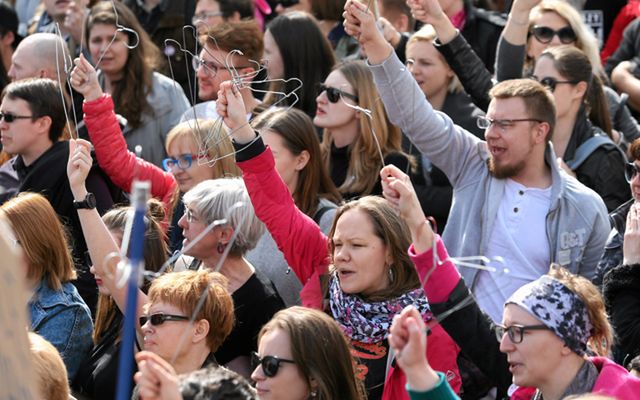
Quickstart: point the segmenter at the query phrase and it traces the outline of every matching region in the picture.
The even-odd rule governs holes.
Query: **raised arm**
[[[322,295],[320,289],[320,275],[327,273],[329,261],[328,257],[327,238],[314,221],[297,208],[290,193],[276,170],[273,155],[247,122],[241,95],[233,86],[231,82],[223,82],[218,96],[217,105],[218,114],[224,119],[225,125],[230,129],[236,151],[236,160],[243,173],[244,180],[257,216],[266,226],[291,267],[305,287],[300,294],[304,306],[322,308]],[[308,285],[311,279],[313,284]]]
[[[368,60],[379,92],[391,122],[401,128],[415,146],[446,174],[454,187],[463,183],[471,176],[462,172],[471,168],[487,168],[479,153],[479,139],[470,133],[454,125],[450,118],[445,114],[434,111],[408,70],[399,61],[377,29],[372,15],[366,11],[365,6],[356,1],[349,0],[345,7],[345,28],[348,33],[358,38],[362,46],[367,48]]]
[[[84,120],[100,166],[114,183],[126,192],[130,192],[132,183],[135,178],[152,181],[151,196],[162,200],[168,210],[176,188],[176,183],[173,176],[154,165],[137,157],[129,150],[114,112],[114,104],[111,97],[104,94],[98,82],[95,70],[82,55],[74,61],[76,65],[71,75],[71,83],[75,90],[84,95],[85,101],[83,105],[84,114]]]
[[[91,259],[94,263],[93,267],[102,280],[104,285],[109,291],[120,310],[124,310],[126,305],[126,284],[119,287],[116,283],[115,259],[110,255],[119,253],[118,247],[96,209],[77,209],[83,233]],[[67,172],[72,193],[75,201],[81,201],[85,199],[88,193],[85,186],[85,181],[91,166],[90,143],[81,139],[69,141],[69,157]],[[143,292],[139,291],[137,312],[138,316],[142,314],[142,306],[146,303],[147,297]]]
[[[507,20],[506,24],[499,41],[496,62],[496,76],[498,81],[502,81],[510,79],[514,79],[522,77],[522,70],[524,63],[525,51],[528,35],[530,14],[532,9],[542,1],[540,0],[515,0]]]

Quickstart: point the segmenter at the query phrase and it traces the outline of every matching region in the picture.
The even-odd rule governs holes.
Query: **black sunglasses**
[[[3,120],[7,123],[11,123],[18,119],[30,119],[35,117],[33,116],[22,116],[11,113],[8,113],[0,112],[0,120],[5,119]]]
[[[259,356],[256,352],[252,352],[251,357],[251,362],[252,370],[255,370],[259,365],[261,366],[265,376],[270,377],[274,377],[278,372],[281,363],[285,362],[295,364],[293,360],[284,359],[273,356],[265,356],[261,358]]]
[[[561,81],[553,77],[544,77],[539,79],[539,78],[532,74],[531,78],[537,81],[552,92],[554,92],[558,84],[576,84],[580,82],[578,81]]]
[[[625,177],[628,182],[632,182],[631,181],[640,171],[640,167],[636,166],[636,164],[634,163],[626,163],[625,166]]]
[[[324,85],[325,84],[317,84],[317,92],[319,96],[322,92],[326,92],[329,102],[333,103],[337,103],[340,99],[341,95],[358,103],[358,96],[348,93],[339,89]]]
[[[553,39],[553,37],[557,35],[560,40],[563,44],[570,44],[576,41],[577,37],[573,29],[569,26],[560,29],[556,31],[548,27],[544,26],[534,26],[531,30],[531,32],[538,41],[544,44],[550,43]]]
[[[185,321],[189,320],[189,317],[185,316],[174,315],[161,313],[157,313],[151,315],[139,317],[140,326],[143,326],[148,321],[150,321],[151,325],[156,326],[161,325],[167,321]]]

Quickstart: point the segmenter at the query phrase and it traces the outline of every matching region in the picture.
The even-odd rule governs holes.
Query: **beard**
[[[493,156],[491,156],[487,162],[489,170],[492,176],[498,179],[504,179],[511,178],[521,173],[524,169],[526,165],[525,160],[521,160],[514,165],[501,165],[497,163]]]

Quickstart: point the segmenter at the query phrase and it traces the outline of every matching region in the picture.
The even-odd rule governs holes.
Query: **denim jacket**
[[[42,336],[58,350],[66,366],[69,381],[73,381],[80,364],[92,347],[93,324],[89,309],[78,293],[75,287],[69,282],[62,284],[61,290],[54,290],[49,287],[44,279],[39,284],[28,304],[31,317],[31,329]]]

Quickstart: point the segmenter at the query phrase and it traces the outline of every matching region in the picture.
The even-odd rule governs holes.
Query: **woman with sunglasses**
[[[377,172],[385,165],[392,164],[403,170],[409,170],[413,167],[411,158],[402,152],[402,132],[389,121],[382,102],[378,101],[379,96],[370,71],[364,61],[351,61],[339,65],[329,74],[323,84],[318,86],[317,109],[313,122],[319,128],[323,129],[321,148],[323,153],[324,165],[328,170],[334,183],[345,200],[372,194],[381,194],[380,178]]]
[[[100,71],[99,79],[102,90],[112,95],[115,105],[115,111],[126,119],[126,125],[123,133],[129,149],[133,151],[137,146],[141,146],[141,158],[158,166],[162,166],[162,160],[165,156],[164,140],[169,130],[179,122],[181,115],[189,108],[189,103],[180,85],[174,81],[154,71],[160,65],[160,53],[129,8],[119,2],[99,2],[92,7],[87,19],[85,32],[87,43],[93,62]]]
[[[103,279],[93,266],[90,271],[94,274],[99,291],[98,304],[94,322],[93,347],[83,362],[72,385],[75,394],[97,400],[101,399],[108,400],[115,398],[118,366],[119,360],[123,315],[112,297],[108,287],[103,284]],[[168,252],[164,234],[159,224],[164,218],[164,213],[162,205],[159,201],[152,199],[149,203],[150,208],[144,220],[145,225],[144,240],[144,264],[147,271],[157,272],[167,260]],[[129,207],[120,207],[111,210],[104,215],[102,219],[117,246],[121,247],[127,221],[133,210]],[[148,289],[149,282],[145,281],[142,289],[145,293]],[[89,258],[88,265],[93,264]]]
[[[294,107],[303,111],[313,119],[316,111],[315,93],[312,88],[326,78],[335,63],[334,53],[328,40],[321,31],[315,18],[309,14],[297,11],[280,15],[273,19],[267,26],[264,36],[264,55],[263,60],[267,73],[267,77],[270,82],[263,104],[265,108],[274,105],[284,107]]]
[[[589,60],[594,74],[601,78],[603,82],[607,82],[598,52],[598,43],[590,28],[585,25],[579,12],[567,2],[556,0],[516,0],[513,6],[498,46],[496,77],[500,81],[528,76],[532,73],[537,59],[546,48],[562,45],[570,45],[582,50]],[[606,101],[614,128],[621,133],[628,144],[640,136],[640,129],[627,108],[613,89],[605,87]]]
[[[627,228],[627,220],[629,212],[632,206],[640,201],[640,178],[637,173],[640,172],[640,140],[636,140],[631,145],[628,152],[629,158],[629,162],[625,166],[625,176],[630,188],[632,198],[609,214],[613,227],[606,245],[604,253],[599,263],[596,271],[596,275],[593,280],[594,284],[601,286],[605,275],[610,271],[623,265],[623,248],[625,244],[624,235]],[[617,361],[622,362],[623,360],[617,358]]]
[[[585,278],[572,274],[558,266],[552,265],[548,274],[520,288],[505,302],[502,324],[494,325],[478,306],[448,255],[441,238],[435,235],[436,248],[430,248],[420,255],[426,262],[425,292],[440,323],[461,348],[498,389],[497,398],[505,397],[512,381],[518,388],[510,397],[514,399],[529,398],[558,400],[570,395],[592,392],[609,395],[619,398],[633,398],[640,388],[640,380],[631,377],[626,370],[607,358],[613,338],[602,298],[597,288]],[[398,195],[385,187],[385,197],[393,201]],[[407,182],[408,177],[398,171],[396,178]],[[434,239],[433,233],[429,230],[430,238]],[[412,377],[416,376],[414,371],[409,371]],[[587,356],[596,353],[596,357]]]
[[[555,153],[559,157],[559,162],[566,172],[574,176],[582,183],[592,189],[602,197],[609,211],[612,211],[629,199],[630,193],[624,174],[625,155],[608,137],[611,131],[611,124],[605,98],[599,77],[593,73],[587,56],[577,48],[570,46],[554,46],[546,49],[538,58],[532,77],[542,83],[554,95],[556,110],[556,122],[551,139]],[[598,147],[587,156],[581,164],[574,163],[580,158],[581,147],[595,136],[608,143]]]
[[[318,136],[310,118],[301,110],[276,107],[265,111],[252,121],[252,125],[261,135],[263,140],[271,149],[276,160],[276,169],[286,184],[298,208],[317,223],[325,234],[329,231],[341,196],[337,190],[323,164]],[[303,285],[294,274],[289,273],[289,266],[271,236],[266,232],[258,242],[255,248],[247,253],[247,260],[271,280],[287,306],[300,304],[300,291]]]
[[[421,262],[414,263],[413,251],[407,252],[412,238],[419,254],[432,244],[423,242],[422,227],[427,224],[414,191],[404,192],[400,202],[403,206],[402,219],[391,204],[377,196],[368,196],[347,203],[339,208],[328,236],[296,207],[289,191],[276,170],[272,153],[250,127],[241,121],[245,111],[239,96],[231,90],[231,82],[223,82],[218,99],[218,111],[232,132],[238,152],[236,157],[257,215],[266,225],[290,266],[304,285],[300,295],[303,306],[324,310],[338,322],[354,349],[353,353],[359,361],[358,378],[364,381],[370,399],[403,399],[407,396],[403,386],[403,372],[393,367],[393,355],[389,353],[387,340],[388,328],[394,315],[409,303],[415,304],[425,320],[431,320],[428,304],[422,292],[419,277],[422,272]],[[431,359],[438,370],[451,372],[452,386],[458,390],[460,382],[456,364],[457,350],[437,326],[434,330]],[[395,166],[386,166],[380,174],[385,177],[398,170]]]
[[[184,212],[184,206],[181,200],[183,194],[197,184],[207,179],[239,175],[239,171],[232,159],[219,157],[234,151],[230,141],[214,121],[187,121],[172,128],[165,140],[166,153],[170,156],[162,162],[165,170],[143,160],[127,149],[127,145],[115,115],[112,97],[103,93],[98,81],[96,72],[89,62],[82,56],[75,60],[75,67],[71,75],[71,83],[75,90],[84,96],[84,120],[100,166],[114,184],[126,192],[130,192],[133,179],[147,180],[151,181],[151,195],[163,202],[169,222],[168,227],[169,248],[172,253],[181,249],[183,240],[182,229],[177,225]]]
[[[332,399],[365,400],[364,386],[355,378],[358,373],[355,369],[356,363],[350,352],[350,347],[338,324],[322,311],[296,306],[278,312],[260,331],[258,351],[253,353],[252,362],[253,371],[251,378],[255,381],[257,393],[260,400],[302,400],[309,399],[328,400]]]

